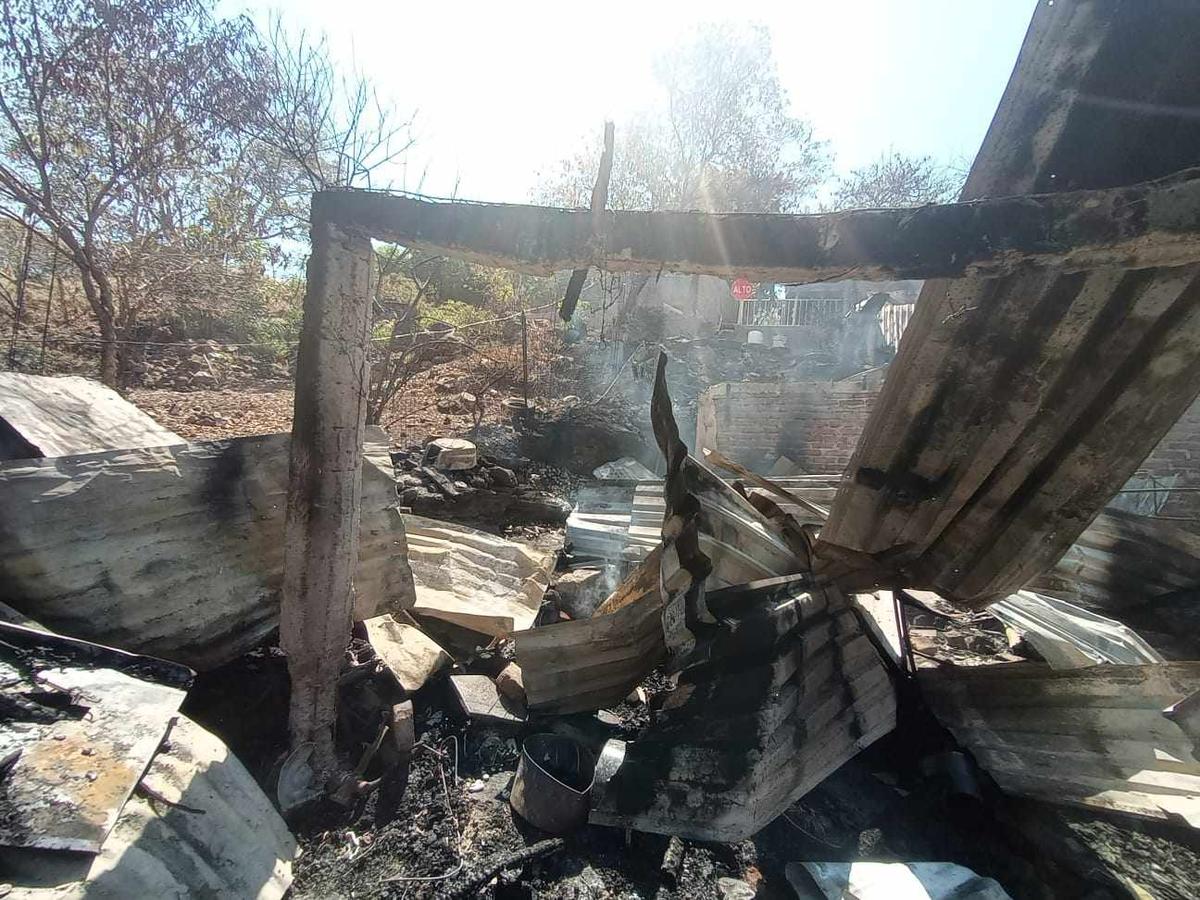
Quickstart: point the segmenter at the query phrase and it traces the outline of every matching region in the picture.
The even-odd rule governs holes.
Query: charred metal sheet
[[[296,843],[274,807],[253,778],[222,741],[182,715],[176,715],[168,737],[140,780],[145,789],[129,798],[97,855],[0,847],[0,866],[15,895],[28,900],[63,900],[90,897],[216,897],[280,900],[290,887]]]
[[[598,709],[621,701],[663,658],[665,651],[661,622],[662,600],[660,584],[661,547],[652,553],[590,618],[564,622],[514,633],[516,659],[521,668],[529,711],[539,713],[567,713]]]
[[[706,629],[716,623],[704,600],[706,587],[735,585],[770,576],[797,573],[811,569],[807,538],[781,516],[771,518],[687,453],[688,449],[680,438],[666,384],[667,355],[660,352],[651,403],[652,430],[667,462],[664,497],[663,542],[663,582],[676,581],[679,586],[669,593],[665,591],[663,618],[664,641],[676,664],[680,664]]]
[[[285,434],[0,464],[0,577],[8,604],[58,632],[184,662],[198,669],[212,668],[253,648],[277,627],[282,580],[289,437]],[[361,619],[413,604],[413,588],[387,444],[371,443],[364,462],[358,570],[355,579],[356,617]]]
[[[582,488],[567,524],[567,540],[573,545],[575,556],[616,562],[643,559],[661,540],[665,505],[662,481],[641,482],[635,487]],[[771,485],[794,496],[799,503],[782,497],[777,490],[769,492],[748,483],[743,497],[757,507],[755,497],[769,495],[777,508],[800,525],[819,525],[828,517],[813,511],[814,507],[825,509],[834,496],[840,478],[836,476],[790,476],[770,478]],[[748,576],[752,578],[785,573],[774,571]],[[709,543],[702,533],[702,547]],[[739,481],[730,483],[737,490]]]
[[[715,622],[701,632],[675,688],[652,724],[637,741],[626,744],[620,764],[597,775],[590,822],[713,841],[739,841],[755,833],[860,750],[894,728],[896,712],[892,683],[874,646],[841,593],[814,587],[808,575],[795,575],[707,592],[705,602]]]
[[[662,540],[627,581],[590,618],[533,629],[515,634],[517,657],[523,671],[530,711],[560,713],[594,709],[623,699],[663,658],[668,648],[680,660],[694,643],[696,630],[715,622],[703,607],[704,590],[802,571],[808,567],[806,538],[763,512],[689,455],[678,434],[665,385],[666,354],[661,354],[652,405],[655,434],[669,466],[661,501],[651,504],[657,485],[639,485],[638,494],[644,507],[660,511],[658,524],[641,537],[661,535]]]
[[[976,609],[1013,592],[1055,563],[1127,480],[1200,392],[1200,269],[1193,265],[1146,269],[1115,258],[1110,266],[1083,273],[1051,268],[993,277],[927,282],[849,466],[818,547],[831,575],[861,570],[869,587],[890,582],[931,590]],[[1155,4],[1090,0],[1037,5],[1020,57],[963,192],[964,199],[1107,187],[1163,177],[1195,163],[1200,137],[1200,68],[1194,64],[1191,36],[1200,28],[1200,5],[1173,2],[1168,15]],[[862,554],[856,566],[847,564],[845,553]]]
[[[1191,735],[1163,712],[1200,689],[1200,661],[1146,665],[1104,665],[1057,671],[1044,665],[1028,663],[923,669],[917,674],[922,691],[934,713],[1005,791],[1054,802],[1105,809],[1158,819],[1178,817],[1200,827],[1200,766]]]
[[[19,754],[4,776],[5,789],[0,800],[0,843],[12,846],[97,852],[161,742],[184,697],[193,673],[184,667],[15,625],[0,624],[0,701],[5,708],[6,727],[0,731],[0,759]]]
[[[1097,610],[1118,615],[1164,595],[1190,590],[1200,590],[1200,535],[1183,524],[1109,508],[1099,514],[1053,567],[1030,583],[1030,589]]]
[[[822,523],[828,518],[829,512],[828,508],[812,502],[797,494],[792,493],[777,483],[749,470],[718,452],[707,448],[701,448],[704,459],[719,468],[730,472],[751,485],[768,493],[777,501],[781,500],[802,509],[811,515],[817,516]]]
[[[76,376],[48,377],[0,371],[0,460],[60,457],[109,450],[180,445],[186,442],[111,389],[93,380]]]

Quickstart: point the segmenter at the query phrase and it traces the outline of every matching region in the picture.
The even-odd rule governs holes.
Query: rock
[[[505,666],[496,677],[496,688],[502,696],[518,704],[523,708],[526,704],[526,694],[520,667],[514,662]]]
[[[722,877],[717,880],[717,892],[721,900],[753,900],[756,894],[754,888],[746,882],[739,879],[727,877]]]
[[[524,491],[514,497],[507,510],[508,516],[513,520],[563,523],[567,521],[572,509],[571,504],[552,494],[541,491]]]
[[[590,618],[597,607],[611,592],[604,570],[597,568],[578,568],[560,574],[554,586],[559,596],[559,608],[566,612],[572,619]]]
[[[481,779],[477,779],[468,784],[467,790],[472,793],[477,793],[484,790],[486,786],[485,782]]]
[[[206,369],[195,372],[190,379],[194,385],[205,386],[215,385],[218,379],[210,372]]]
[[[500,466],[494,466],[487,470],[493,486],[503,488],[515,488],[518,482],[515,473],[510,469]]]
[[[474,469],[478,462],[478,450],[473,442],[463,439],[442,437],[432,441],[426,449],[426,458],[435,468],[445,471],[456,471]]]
[[[525,717],[524,710],[517,708],[515,704],[500,695],[494,682],[485,675],[469,674],[459,674],[450,676],[451,688],[462,710],[472,721],[486,726],[517,731],[522,726]]]

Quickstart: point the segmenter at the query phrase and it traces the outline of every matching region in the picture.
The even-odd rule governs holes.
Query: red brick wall
[[[1176,475],[1174,487],[1193,489],[1189,491],[1172,491],[1159,514],[1166,516],[1200,516],[1200,466],[1200,401],[1196,402],[1171,429],[1139,469],[1138,475],[1150,475],[1160,479],[1167,479]],[[1132,487],[1136,480],[1126,487]]]
[[[713,385],[699,399],[696,449],[712,448],[756,471],[766,472],[780,455],[787,456],[808,474],[839,474],[846,468],[881,385],[856,382],[801,382],[785,384],[738,383]]]
[[[706,390],[699,402],[696,446],[714,449],[755,470],[765,473],[780,455],[786,455],[810,474],[840,474],[848,463],[881,386],[854,382],[802,382],[787,384],[718,384]],[[1160,515],[1200,518],[1200,401],[1196,402],[1171,430],[1139,468],[1138,475],[1167,479],[1175,477],[1175,487],[1191,489],[1170,491]],[[1126,488],[1144,487],[1146,482],[1134,480]]]

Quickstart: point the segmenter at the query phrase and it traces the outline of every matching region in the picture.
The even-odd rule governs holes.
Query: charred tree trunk
[[[296,388],[291,448],[280,644],[287,654],[291,685],[289,725],[292,745],[314,744],[314,764],[325,770],[333,765],[337,678],[350,631],[352,610],[352,575],[358,552],[362,444],[368,387],[367,347],[370,319],[370,239],[364,234],[352,233],[329,222],[314,203],[312,222],[312,253],[308,264],[303,326],[297,360]]]

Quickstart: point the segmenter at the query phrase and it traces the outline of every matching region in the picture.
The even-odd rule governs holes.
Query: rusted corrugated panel
[[[1194,266],[1128,271],[1116,257],[1111,268],[1073,274],[1035,268],[1002,278],[927,282],[822,534],[826,572],[855,568],[917,587],[927,587],[975,607],[1009,594],[1054,563],[1128,478],[1200,392],[1200,270]],[[1150,4],[1121,0],[1084,0],[1070,3],[1039,4],[1019,61],[963,193],[966,199],[1124,185],[1169,175],[1200,162],[1200,78],[1191,39],[1200,27],[1200,7],[1189,3]]]
[[[5,789],[0,797],[0,845],[89,852],[98,852],[163,738],[194,676],[188,668],[16,625],[0,624],[0,695],[4,702],[5,727],[0,730],[0,758],[13,760],[4,774]]]
[[[591,709],[621,700],[662,659],[667,647],[662,614],[673,591],[695,594],[690,565],[702,559],[705,572],[704,587],[714,588],[803,571],[809,564],[805,540],[766,516],[721,479],[690,456],[678,436],[665,386],[666,355],[661,353],[655,389],[654,413],[656,437],[671,462],[664,490],[655,485],[640,485],[636,511],[641,540],[664,537],[643,563],[599,609],[591,619],[543,627],[515,635],[517,656],[524,676],[530,710],[564,712]],[[669,511],[664,491],[673,488],[677,500],[690,510],[684,536],[672,522],[664,531],[663,518]],[[659,434],[664,428],[674,432],[669,446]]]
[[[282,579],[289,439],[286,434],[187,444],[168,448],[125,450],[0,465],[0,588],[9,605],[61,633],[183,662],[199,670],[221,664],[252,648],[277,627]],[[369,445],[364,467],[359,563],[355,581],[356,618],[367,618],[414,602],[404,536],[386,445]]]
[[[713,591],[705,598],[720,620],[699,636],[692,659],[652,725],[624,750],[624,759],[612,777],[596,784],[591,822],[711,841],[740,841],[755,833],[862,749],[895,728],[896,709],[893,688],[884,666],[858,619],[839,593],[810,586],[810,576],[792,576]]]
[[[0,377],[0,459],[20,459],[67,456],[113,449],[171,446],[185,443],[184,439],[165,428],[114,391],[97,382],[77,376],[50,377],[1,372]]]
[[[662,659],[665,653],[661,621],[662,601],[659,589],[660,548],[655,550],[592,618],[555,624],[514,633],[516,659],[521,668],[528,708],[535,712],[561,714],[598,709],[620,702]]]
[[[659,543],[665,506],[662,481],[642,482],[634,488],[583,489],[567,524],[567,540],[572,543],[577,556],[615,561],[643,559]],[[824,522],[824,517],[813,516],[812,505],[827,507],[836,493],[839,476],[792,476],[771,478],[771,481],[811,505],[804,506],[773,496],[783,510],[801,522]],[[758,490],[747,484],[751,491]]]
[[[919,671],[920,687],[936,715],[1005,791],[1056,802],[1114,810],[1154,818],[1182,817],[1191,824],[1200,826],[1200,765],[1190,736],[1162,712],[1200,689],[1200,661],[1133,666],[1107,665],[1056,671],[1044,665],[1019,663],[963,668],[947,666]]]
[[[165,745],[159,749],[141,782],[165,802],[136,794],[127,801],[97,855],[0,849],[0,864],[14,896],[27,900],[79,900],[102,897],[209,897],[279,900],[291,886],[296,844],[281,817],[251,775],[220,740],[184,716],[178,715]]]

